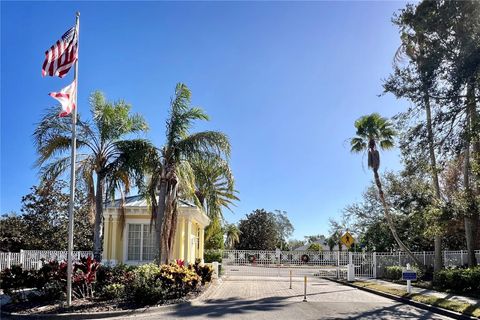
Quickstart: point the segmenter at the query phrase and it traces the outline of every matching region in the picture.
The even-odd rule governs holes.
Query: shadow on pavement
[[[301,310],[306,312],[300,312],[304,318],[313,319],[418,319],[422,320],[431,319],[441,319],[441,317],[426,311],[417,309],[409,309],[408,306],[398,303],[385,307],[370,305],[367,303],[358,303],[356,308],[352,303],[348,306],[342,306],[340,304],[317,301],[303,303],[299,301],[285,301],[297,295],[289,297],[270,297],[266,298],[245,300],[237,297],[221,299],[210,299],[205,301],[199,305],[183,305],[168,313],[168,315],[180,318],[194,317],[217,318],[228,318],[248,314],[259,316],[260,314],[255,312],[261,312],[261,319],[270,319],[268,313],[271,312],[271,319],[281,320],[284,319],[292,319]],[[359,304],[366,304],[359,308]],[[310,314],[315,317],[306,316]]]
[[[190,317],[194,316],[213,317],[222,317],[228,315],[242,314],[254,311],[271,311],[286,307],[284,300],[288,299],[288,297],[271,297],[254,300],[247,300],[235,297],[236,298],[216,299],[210,299],[203,302],[203,304],[194,306],[188,305],[179,306],[176,310],[170,312],[170,315],[174,315],[180,317]]]

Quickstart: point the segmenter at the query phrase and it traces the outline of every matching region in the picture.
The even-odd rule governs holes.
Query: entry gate
[[[318,252],[312,251],[284,251],[238,250],[224,250],[222,258],[222,268],[225,275],[232,276],[288,277],[291,273],[292,277],[307,276],[342,278],[347,278],[347,267],[349,263],[353,263],[355,267],[355,277],[360,278],[376,278],[375,257],[375,253],[363,252],[359,253],[339,251]]]

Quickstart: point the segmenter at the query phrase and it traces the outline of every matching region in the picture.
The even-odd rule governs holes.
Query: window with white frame
[[[127,254],[127,260],[132,261],[150,261],[154,260],[156,252],[154,229],[150,230],[150,224],[128,224]]]

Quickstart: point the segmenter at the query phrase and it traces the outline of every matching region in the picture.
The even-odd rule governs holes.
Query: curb
[[[86,312],[82,313],[78,312],[51,314],[24,314],[4,312],[0,312],[2,319],[41,319],[41,320],[54,318],[59,319],[71,319],[75,320],[88,319],[99,319],[117,317],[124,317],[133,315],[150,314],[158,312],[168,311],[188,307],[195,301],[199,300],[213,289],[217,283],[217,281],[212,281],[199,296],[184,302],[177,303],[169,305],[153,306],[139,308],[135,309],[94,312]]]
[[[53,318],[64,319],[96,319],[116,317],[120,317],[139,314],[150,314],[159,311],[165,311],[172,310],[176,308],[180,308],[191,303],[189,302],[184,302],[165,306],[147,307],[134,309],[124,310],[120,310],[112,311],[76,313],[75,312],[69,313],[47,314],[25,314],[2,312],[1,315],[7,317],[6,319],[49,319]]]
[[[478,319],[478,318],[468,315],[463,314],[453,311],[439,307],[430,305],[415,301],[409,298],[402,297],[364,287],[357,286],[353,284],[339,280],[330,278],[324,278],[323,279],[327,280],[361,290],[367,292],[374,294],[406,304],[416,307],[438,314],[456,319],[465,320]]]

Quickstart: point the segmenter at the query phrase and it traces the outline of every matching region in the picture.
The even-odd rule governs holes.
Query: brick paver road
[[[269,319],[279,320],[284,319],[304,320],[309,319],[450,319],[408,305],[404,305],[395,301],[326,280],[322,279],[311,279],[307,286],[307,302],[303,302],[303,278],[295,278],[290,290],[288,278],[243,276],[239,277],[228,276],[207,291],[201,298],[194,301],[189,305],[163,311],[152,314],[136,315],[135,319],[203,319],[207,318],[224,319],[246,319],[250,320]]]

